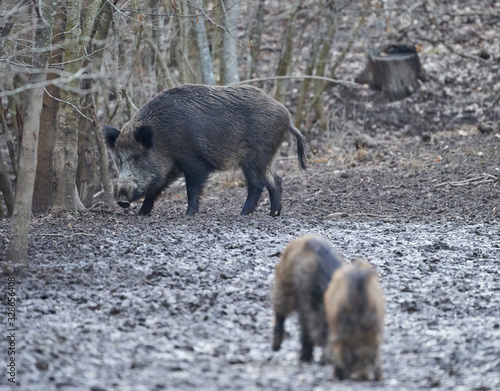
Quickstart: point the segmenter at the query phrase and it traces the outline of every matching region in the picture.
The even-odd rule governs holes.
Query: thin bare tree
[[[53,8],[40,6],[41,3],[35,3],[33,10],[36,14],[36,23],[32,67],[32,72],[29,83],[34,86],[27,91],[27,102],[24,114],[24,136],[21,144],[19,169],[13,215],[11,221],[7,259],[13,263],[27,263],[28,232],[29,222],[31,214],[32,198],[35,179],[40,117],[41,113],[44,89],[40,85],[46,78],[48,60],[52,35]]]
[[[291,66],[293,49],[293,45],[295,30],[295,23],[298,13],[301,8],[301,0],[294,0],[290,12],[290,16],[283,37],[284,42],[282,48],[281,54],[276,71],[276,76],[287,76]],[[284,102],[287,88],[289,83],[289,79],[282,78],[284,79],[278,79],[276,83],[277,88],[276,91],[276,99],[281,102]]]
[[[214,85],[216,84],[212,60],[205,24],[205,18],[201,17],[197,17],[193,19],[196,32],[197,43],[200,55],[199,64],[201,71],[203,82],[205,84]],[[198,3],[198,8],[201,8],[201,3]]]
[[[61,89],[61,100],[57,118],[56,138],[54,148],[54,170],[56,178],[56,190],[53,211],[58,212],[62,211],[67,212],[85,209],[77,190],[76,180],[78,161],[78,128],[80,117],[85,115],[80,111],[81,96],[77,92],[80,87],[80,79],[74,79],[68,83],[69,89]],[[83,59],[82,53],[86,50],[90,34],[89,30],[97,13],[97,9],[94,5],[98,0],[92,1],[86,11],[83,30],[81,25],[82,13],[82,0],[67,0],[67,15],[64,62],[64,72],[70,75],[75,74],[82,69]]]
[[[228,84],[240,82],[238,71],[238,43],[235,37],[238,28],[239,6],[239,0],[225,0],[220,3],[224,7],[224,11],[226,22],[226,31],[224,32],[223,43],[223,66],[221,72],[221,76],[222,84]]]

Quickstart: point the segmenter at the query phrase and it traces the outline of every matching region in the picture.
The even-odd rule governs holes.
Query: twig
[[[298,75],[296,76],[275,76],[259,78],[249,79],[234,83],[228,84],[231,85],[249,84],[251,83],[270,80],[285,79],[314,79],[326,81],[337,84],[345,85],[346,86],[360,89],[364,87],[356,83],[338,79],[332,79],[332,78],[309,75]]]
[[[447,49],[456,54],[462,57],[473,60],[482,62],[484,64],[490,65],[489,64],[493,65],[493,63],[489,61],[478,56],[469,54],[459,51],[455,49],[449,44],[448,43],[444,43],[444,45]]]
[[[7,91],[0,93],[0,98],[15,95],[28,90],[36,88],[45,87],[52,85],[71,91],[76,92],[80,92],[80,90],[73,91],[74,89],[68,87],[63,85],[77,78],[81,78],[87,71],[87,69],[81,69],[72,75],[65,79],[58,78],[56,79],[37,83],[33,83],[17,88],[13,90]]]
[[[45,88],[44,90],[47,95],[58,102],[67,104],[73,107],[79,114],[85,118],[90,121],[92,121],[94,120],[90,118],[84,114],[73,104],[67,101],[59,99],[60,98],[55,97],[49,93],[47,89]]]
[[[93,237],[98,236],[94,234],[90,234],[79,232],[75,232],[74,234],[68,235],[56,233],[39,234],[38,236],[54,237],[58,237],[69,238],[76,235],[79,236],[86,236]]]
[[[223,30],[224,32],[228,34],[237,42],[241,45],[244,46],[248,46],[248,43],[244,42],[240,40],[230,31],[228,27],[221,25],[213,20],[205,11],[197,1],[197,5],[192,4],[190,5],[196,9],[198,9],[207,20],[212,23],[212,25]],[[225,8],[224,11],[225,13]]]
[[[497,181],[499,179],[495,176],[490,174],[484,173],[480,176],[460,181],[449,181],[438,184],[433,187],[435,188],[440,187],[448,185],[450,186],[457,187],[469,185],[477,185],[485,183],[492,183]]]

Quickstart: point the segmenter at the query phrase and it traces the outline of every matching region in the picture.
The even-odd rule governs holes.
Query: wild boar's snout
[[[119,196],[117,202],[119,206],[120,206],[123,208],[127,208],[130,206],[130,202],[127,199],[125,194],[123,193],[120,195]]]
[[[120,173],[118,182],[117,195],[118,195],[117,200],[118,205],[124,208],[129,208],[130,204],[134,199],[134,195],[136,187],[137,187],[134,182],[131,175],[130,171],[125,166]]]

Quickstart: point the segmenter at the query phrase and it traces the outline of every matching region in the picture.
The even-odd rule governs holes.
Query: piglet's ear
[[[111,150],[115,148],[115,144],[116,140],[120,134],[120,130],[108,125],[103,126],[103,134],[105,143],[108,147]]]
[[[138,127],[134,133],[134,137],[136,141],[140,143],[147,149],[151,149],[153,145],[153,132],[151,127],[146,125]]]

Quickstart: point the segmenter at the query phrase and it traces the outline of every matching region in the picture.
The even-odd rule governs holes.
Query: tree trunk
[[[50,85],[45,88],[47,92],[43,97],[43,104],[40,122],[40,128],[38,148],[38,159],[33,196],[32,213],[39,214],[47,213],[53,205],[55,182],[55,178],[53,164],[53,152],[55,140],[56,128],[56,120],[59,107],[58,99],[60,98],[59,87]],[[61,46],[64,41],[65,13],[59,7],[53,25],[53,44],[57,46]],[[59,47],[51,53],[49,64],[62,64],[64,51],[61,47]],[[50,67],[47,76],[47,80],[54,80],[59,77],[57,73],[51,72]],[[62,66],[53,66],[57,69],[62,70]]]
[[[239,0],[225,0],[220,4],[223,4],[227,30],[224,34],[223,47],[223,58],[221,79],[223,84],[230,84],[239,82],[240,80],[238,72],[238,64],[237,41],[234,35],[236,34],[238,26],[239,8]]]
[[[79,80],[75,79],[68,83],[73,90],[61,90],[61,102],[57,118],[57,126],[54,150],[54,169],[56,177],[56,190],[53,211],[57,212],[64,211],[72,211],[84,209],[76,190],[76,174],[78,162],[78,126],[80,114],[78,107],[80,103],[80,95],[74,92],[81,86]],[[68,74],[73,74],[79,71],[81,67],[81,57],[79,41],[81,32],[80,24],[81,6],[81,0],[67,0],[67,18],[65,46],[65,59],[64,71]]]
[[[96,21],[96,30],[91,49],[95,52],[92,58],[93,68],[96,72],[100,71],[102,66],[103,50],[109,31],[114,12],[112,6],[107,0],[104,0],[101,13]],[[99,172],[100,179],[103,190],[103,197],[100,198],[111,208],[114,203],[114,192],[108,162],[108,154],[103,141],[102,133],[94,120],[93,134],[97,148]],[[113,5],[117,4],[118,0],[113,0]],[[95,117],[95,103],[93,103],[94,112]]]
[[[95,135],[96,123],[82,116],[79,120],[78,131],[78,166],[76,176],[76,182],[80,199],[86,208],[90,208],[93,204],[94,194],[99,191],[99,176],[97,171],[99,167],[99,160]],[[94,116],[94,107],[91,96],[88,94],[82,99],[82,103],[85,103],[83,113],[87,116]]]
[[[298,12],[300,9],[300,0],[295,0],[292,6],[290,18],[285,31],[284,45],[283,46],[281,55],[276,72],[276,76],[284,76],[288,75],[288,72],[291,65],[293,48],[293,41],[295,29],[294,30],[294,25]],[[289,79],[281,79],[276,82],[277,87],[276,94],[276,98],[279,102],[284,103],[287,88],[289,83]]]
[[[423,70],[421,66],[417,52],[414,46],[396,45],[387,47],[383,50],[377,49],[370,52],[367,57],[367,65],[365,70],[356,78],[356,82],[369,84],[371,88],[385,92],[393,99],[402,99],[412,94],[419,86],[418,80],[423,78]]]
[[[310,77],[303,80],[302,87],[297,106],[295,121],[295,126],[300,127],[304,117],[304,109],[307,96],[309,92],[309,88],[311,81]],[[306,71],[305,75],[312,75],[315,68],[321,41],[321,35],[323,34],[318,34],[314,41],[310,54]]]
[[[194,23],[196,32],[197,40],[197,45],[199,50],[200,56],[200,66],[203,82],[205,84],[214,85],[216,84],[211,55],[206,31],[204,19],[203,17],[198,18],[194,19]]]
[[[326,65],[327,64],[332,45],[337,29],[337,18],[338,16],[334,5],[331,5],[328,9],[327,22],[328,28],[325,35],[325,38],[322,43],[322,46],[317,63],[316,70],[316,76],[324,76]],[[321,92],[326,82],[318,80],[314,80],[314,94],[319,96],[314,106],[315,113],[317,120],[320,124],[320,128],[324,130],[326,127],[326,119],[324,115],[324,104],[321,96]]]
[[[246,78],[249,79],[255,76],[256,68],[260,51],[263,27],[264,23],[263,24],[265,9],[265,0],[259,0],[258,7],[254,22],[251,25],[249,35],[249,41],[250,45],[248,49],[249,53],[247,59],[247,71]]]
[[[9,176],[9,172],[8,167],[5,163],[3,157],[0,152],[0,190],[2,193],[5,204],[7,208],[7,216],[11,216],[13,211],[14,199],[14,194]],[[0,103],[0,123],[5,134],[8,135],[8,129],[5,117],[3,113],[3,108]],[[0,208],[3,212],[3,210],[0,204]]]
[[[8,169],[0,152],[0,192],[2,193],[5,204],[7,209],[7,216],[11,216],[13,211],[14,199],[11,183],[8,173]],[[0,199],[0,208],[3,212],[3,210]]]
[[[84,206],[88,208],[92,206],[94,199],[94,195],[100,190],[99,165],[99,160],[96,136],[98,129],[97,121],[95,111],[95,105],[91,91],[94,84],[92,79],[84,79],[81,85],[81,89],[83,96],[80,102],[80,106],[84,116],[79,116],[78,139],[78,166],[76,176],[76,182],[80,198]],[[87,9],[80,40],[80,47],[87,47],[87,52],[93,53],[91,59],[83,61],[83,66],[88,69],[88,74],[99,71],[102,61],[102,51],[93,51],[94,47],[90,43],[91,39],[99,34],[99,38],[105,39],[109,28],[109,23],[100,24],[100,20],[96,20],[98,10],[98,6],[101,1],[93,0]],[[106,30],[102,33],[98,30],[102,27]],[[106,2],[100,6],[107,6]]]
[[[24,117],[24,133],[20,153],[19,170],[13,215],[11,220],[10,235],[7,253],[7,259],[13,263],[27,263],[28,232],[37,162],[37,152],[40,118],[44,92],[43,87],[35,87],[28,91]],[[34,7],[38,15],[35,36],[35,50],[33,56],[33,69],[35,70],[30,79],[31,84],[35,85],[42,82],[46,79],[48,57],[52,34],[51,27],[53,16],[50,9],[48,15],[43,8]]]
[[[178,39],[174,40],[173,42],[175,46],[175,57],[181,83],[194,83],[198,82],[196,73],[193,69],[189,57],[192,39],[191,34],[193,22],[189,19],[184,18],[177,18],[178,26]],[[190,15],[190,7],[185,1],[178,1],[176,4],[181,15]],[[202,22],[201,20],[197,23],[196,19],[194,20],[195,26]],[[206,27],[202,26],[197,26],[201,29]],[[196,45],[198,45],[198,40],[196,39]]]

